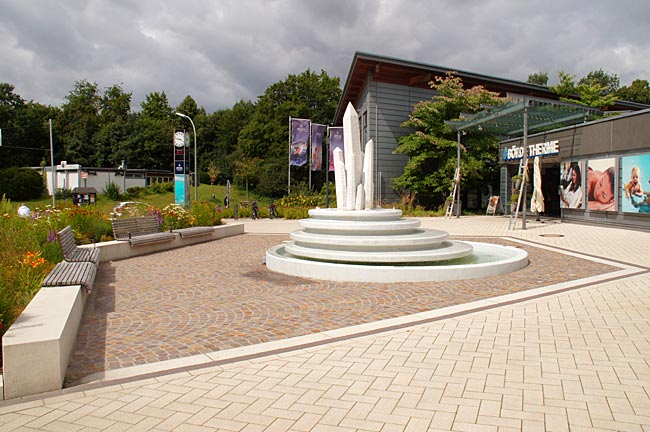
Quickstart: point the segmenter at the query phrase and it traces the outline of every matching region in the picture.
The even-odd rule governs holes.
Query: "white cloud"
[[[16,92],[25,99],[59,106],[78,80],[85,79],[104,87],[122,83],[125,90],[133,92],[133,106],[135,110],[149,92],[164,91],[175,106],[188,94],[209,111],[230,107],[239,100],[254,100],[271,84],[309,68],[345,79],[355,50],[525,81],[530,72],[548,72],[552,82],[560,69],[580,77],[597,68],[618,74],[623,86],[635,79],[650,79],[650,55],[649,40],[650,5],[630,0],[611,2],[580,0],[576,1],[516,2],[501,0],[417,1],[377,0],[304,2],[299,0],[243,1],[219,0],[156,1],[62,0],[40,1],[4,0],[0,17],[0,81],[16,85]]]

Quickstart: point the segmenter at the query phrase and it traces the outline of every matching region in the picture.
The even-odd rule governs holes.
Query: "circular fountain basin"
[[[389,283],[404,282],[443,281],[488,277],[513,272],[528,266],[528,255],[526,251],[515,247],[476,242],[459,242],[472,246],[472,254],[468,256],[454,260],[435,263],[390,265],[376,265],[356,263],[347,263],[324,261],[297,257],[286,251],[286,245],[278,245],[267,250],[266,255],[266,264],[269,269],[284,274],[323,280],[340,281]]]

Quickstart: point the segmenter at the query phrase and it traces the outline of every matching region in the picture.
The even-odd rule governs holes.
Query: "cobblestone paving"
[[[529,252],[530,266],[510,275],[440,283],[397,283],[393,284],[332,282],[290,277],[271,272],[262,265],[262,257],[267,248],[289,238],[285,235],[264,235],[246,234],[175,250],[104,264],[100,267],[92,294],[88,301],[66,378],[66,386],[74,385],[83,377],[96,372],[172,359],[276,340],[396,317],[613,271],[614,267],[529,246],[522,246]],[[502,239],[488,239],[492,243],[515,244]]]

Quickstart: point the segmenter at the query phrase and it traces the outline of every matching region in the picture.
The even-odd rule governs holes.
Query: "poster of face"
[[[584,209],[584,199],[583,178],[582,174],[584,171],[584,162],[576,161],[561,162],[560,177],[560,188],[561,208]]]
[[[615,158],[607,158],[603,159],[588,160],[587,185],[588,210],[615,211],[615,206],[614,197],[616,173],[615,166]]]
[[[646,213],[650,213],[650,154],[627,156],[621,158],[621,165],[622,179],[619,193],[621,198],[623,212]]]

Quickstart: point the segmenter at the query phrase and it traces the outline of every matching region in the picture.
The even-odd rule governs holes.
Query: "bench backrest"
[[[57,231],[57,235],[63,254],[63,256],[66,257],[75,250],[76,246],[77,246],[71,226],[67,226],[58,232]]]
[[[119,218],[112,221],[113,232],[115,240],[127,240],[131,237],[148,234],[151,234],[160,232],[160,224],[157,216],[148,216],[128,218]]]

